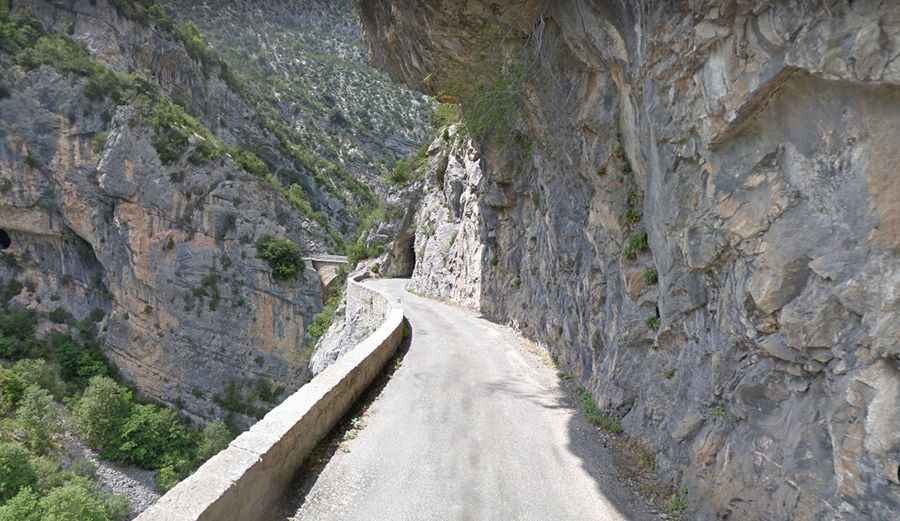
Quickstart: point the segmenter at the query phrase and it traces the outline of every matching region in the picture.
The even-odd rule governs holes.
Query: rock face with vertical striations
[[[357,196],[339,181],[329,180],[330,189],[320,186],[316,176],[294,160],[240,92],[224,65],[207,56],[202,59],[161,22],[126,16],[128,2],[87,1],[47,2],[11,2],[13,17],[34,20],[40,30],[87,65],[73,71],[71,57],[59,59],[38,41],[41,63],[27,63],[20,51],[0,46],[0,229],[9,240],[0,265],[0,279],[13,303],[45,314],[58,310],[76,320],[104,317],[100,337],[107,355],[123,377],[149,398],[176,405],[199,421],[236,413],[242,425],[267,408],[256,389],[291,391],[309,379],[304,345],[307,325],[322,306],[322,291],[316,271],[308,264],[291,280],[276,280],[268,263],[258,258],[256,242],[267,235],[293,240],[307,254],[333,252],[335,235],[328,230],[350,225],[357,219],[347,208]],[[99,70],[131,74],[127,88],[146,93],[120,99],[106,92]],[[241,162],[245,150],[255,151],[262,168],[278,174],[267,176]],[[162,157],[176,145],[181,147],[173,157]],[[295,185],[290,199],[282,186]],[[184,143],[172,137],[185,132]]]
[[[891,520],[900,512],[900,182],[900,11],[890,2],[770,2],[466,1],[358,0],[372,61],[413,87],[454,100],[461,70],[471,83],[494,81],[478,76],[486,56],[526,57],[518,99],[505,135],[490,134],[474,144],[446,136],[433,151],[415,227],[415,289],[476,308],[496,320],[513,323],[527,336],[544,344],[605,409],[621,417],[626,432],[656,450],[656,474],[688,492],[693,520]]]

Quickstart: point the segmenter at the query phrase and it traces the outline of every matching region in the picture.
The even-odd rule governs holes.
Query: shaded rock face
[[[604,407],[620,415],[627,432],[657,449],[656,472],[689,491],[693,519],[788,520],[889,520],[900,510],[900,413],[895,400],[900,389],[900,238],[900,185],[897,170],[900,133],[900,15],[895,6],[876,2],[634,2],[568,1],[540,3],[472,1],[456,4],[399,0],[361,0],[360,9],[373,61],[404,81],[423,90],[440,91],[441,74],[469,61],[479,27],[500,25],[508,35],[497,48],[526,45],[534,60],[525,80],[518,140],[505,146],[444,144],[447,161],[431,171],[416,229],[416,289],[474,307],[497,320],[516,324],[524,334],[543,343]]]
[[[307,323],[322,308],[322,289],[316,272],[309,264],[294,282],[275,282],[268,264],[257,258],[255,242],[265,234],[293,239],[306,252],[328,251],[328,239],[320,225],[302,216],[270,185],[244,171],[226,156],[201,165],[185,160],[164,167],[153,144],[153,131],[137,116],[135,107],[88,99],[84,94],[84,78],[63,76],[49,66],[29,71],[13,67],[10,56],[0,54],[7,95],[0,99],[0,228],[9,239],[0,263],[0,283],[16,280],[22,285],[11,301],[43,313],[61,308],[80,321],[99,309],[105,316],[100,337],[107,355],[123,377],[148,397],[177,406],[199,421],[226,415],[213,397],[224,396],[230,383],[239,391],[266,379],[289,392],[310,378],[302,348]],[[197,81],[197,66],[179,46],[157,33],[117,17],[112,7],[100,0],[89,2],[14,4],[30,10],[49,27],[75,15],[73,37],[92,34],[91,23],[108,30],[107,20],[114,20],[115,35],[144,41],[143,51],[160,59],[145,62],[162,78],[178,77],[187,82]],[[120,47],[98,36],[99,48],[89,47],[110,63],[134,58],[131,47]],[[236,98],[216,76],[197,86],[196,104],[221,88],[223,100]]]

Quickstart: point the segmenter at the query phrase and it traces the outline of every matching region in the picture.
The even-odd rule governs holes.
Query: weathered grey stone
[[[588,388],[601,406],[627,409],[626,430],[652,443],[668,464],[664,476],[687,486],[693,507],[689,519],[889,521],[900,511],[900,489],[889,475],[900,462],[886,426],[900,432],[900,423],[881,406],[898,381],[900,232],[900,146],[900,61],[892,59],[900,45],[900,19],[894,5],[872,2],[603,2],[584,0],[445,3],[407,0],[358,0],[373,61],[404,82],[426,91],[446,93],[453,72],[475,70],[485,28],[501,28],[493,49],[519,50],[525,40],[533,57],[514,134],[531,147],[478,143],[478,162],[449,161],[448,175],[468,178],[467,196],[456,197],[442,182],[426,183],[416,227],[414,286],[418,291],[466,304],[546,345],[562,367]],[[697,404],[720,404],[731,421],[707,421],[686,444],[679,440],[695,422]],[[635,229],[647,231],[651,251],[623,259],[622,246]],[[659,270],[658,290],[639,293],[632,274],[647,266]],[[632,190],[640,195],[643,216],[636,227],[623,226],[627,199]],[[656,335],[644,323],[658,312],[663,325],[657,350],[646,349]],[[465,151],[472,145],[445,141],[451,157],[477,157]],[[436,231],[447,225],[460,232],[450,249]],[[658,379],[666,369],[676,369],[671,381]]]
[[[0,52],[0,66],[9,96],[0,99],[0,184],[10,187],[0,193],[0,227],[10,233],[14,245],[6,252],[17,267],[0,267],[0,283],[15,278],[27,288],[14,297],[14,303],[45,313],[60,307],[81,321],[97,309],[107,316],[100,326],[103,349],[121,374],[147,397],[178,406],[191,417],[201,421],[226,414],[214,398],[225,393],[229,385],[252,386],[263,377],[290,392],[309,379],[303,348],[306,326],[322,307],[322,290],[316,272],[309,265],[294,282],[274,281],[270,267],[256,256],[255,241],[267,234],[291,238],[307,253],[326,252],[330,241],[321,225],[300,213],[270,185],[240,169],[227,155],[200,166],[185,159],[163,166],[153,143],[153,129],[139,119],[137,107],[85,97],[85,80],[78,75],[62,75],[48,66],[29,71],[15,66],[6,52]],[[96,59],[119,71],[142,71],[166,94],[177,97],[228,144],[255,145],[271,164],[290,171],[293,162],[279,154],[274,136],[262,127],[248,104],[213,71],[207,70],[167,33],[122,17],[108,0],[61,2],[33,0],[11,4],[14,10],[32,13],[47,29],[63,32],[86,46]],[[328,215],[347,224],[346,212],[336,211]],[[324,194],[319,202],[323,208],[332,204]],[[312,179],[307,172],[296,172],[299,179]],[[248,425],[252,418],[237,418]]]

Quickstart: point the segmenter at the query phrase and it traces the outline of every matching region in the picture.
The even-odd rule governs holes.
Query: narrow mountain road
[[[291,519],[315,521],[423,521],[427,520],[530,521],[639,521],[659,519],[617,480],[610,453],[600,443],[596,431],[579,417],[561,390],[557,374],[508,329],[477,317],[474,313],[407,293],[405,280],[378,280],[367,283],[402,301],[412,328],[412,343],[402,363],[370,408],[365,427],[330,459]]]

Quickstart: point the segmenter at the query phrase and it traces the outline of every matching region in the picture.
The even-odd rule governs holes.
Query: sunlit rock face
[[[256,241],[266,235],[290,238],[308,253],[329,252],[333,245],[321,224],[304,216],[267,182],[244,171],[227,154],[200,165],[184,158],[164,165],[154,144],[153,128],[136,106],[85,96],[85,79],[75,74],[64,75],[48,65],[30,71],[14,65],[14,57],[0,51],[3,94],[0,98],[0,228],[9,241],[0,263],[0,282],[5,288],[13,279],[21,286],[10,301],[45,314],[61,308],[75,320],[102,318],[100,339],[108,357],[119,373],[145,397],[174,405],[199,422],[233,414],[236,399],[246,404],[234,419],[247,426],[259,412],[273,404],[260,402],[253,393],[264,385],[277,396],[295,389],[309,378],[304,344],[307,325],[323,305],[320,277],[309,264],[294,281],[275,281],[269,264],[257,258]],[[228,146],[255,142],[270,153],[273,166],[284,160],[273,147],[274,139],[255,119],[246,102],[213,71],[205,71],[167,32],[126,19],[106,0],[62,2],[12,2],[17,14],[31,13],[48,32],[62,33],[86,46],[95,60],[119,71],[144,73],[166,95],[192,109]],[[338,222],[351,222],[337,209],[331,216]],[[320,208],[339,204],[322,198]],[[307,173],[297,172],[298,179],[309,181]]]
[[[530,58],[512,140],[471,145],[450,137],[433,150],[415,227],[415,289],[471,306],[540,342],[608,409],[620,415],[627,432],[655,448],[657,474],[688,490],[694,520],[889,520],[900,510],[900,414],[896,400],[900,387],[900,140],[900,12],[892,5],[869,2],[615,2],[587,1],[533,2],[362,0],[358,2],[373,62],[411,86],[452,99],[453,71],[478,71],[484,33],[495,34],[497,52],[522,48]]]

